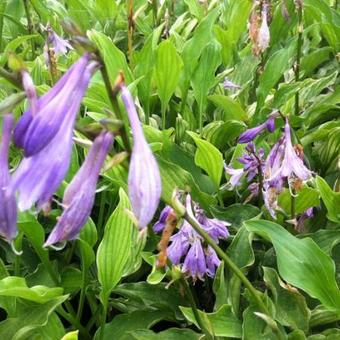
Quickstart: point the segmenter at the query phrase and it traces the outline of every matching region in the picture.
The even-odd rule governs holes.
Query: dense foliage
[[[1,0],[0,5],[0,221],[0,337],[4,339],[215,339],[232,338],[253,339],[338,339],[340,314],[340,119],[339,53],[340,49],[340,14],[337,0],[184,0],[180,1],[104,0]]]

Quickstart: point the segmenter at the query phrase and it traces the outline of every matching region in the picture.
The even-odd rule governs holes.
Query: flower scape
[[[4,339],[112,339],[116,340],[229,339],[338,339],[340,315],[339,265],[340,221],[340,180],[339,33],[340,11],[337,0],[297,0],[159,1],[7,0],[0,3],[0,333]]]

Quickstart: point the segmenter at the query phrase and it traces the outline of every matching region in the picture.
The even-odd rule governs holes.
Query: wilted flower
[[[134,140],[130,164],[128,179],[129,195],[133,211],[138,221],[140,229],[146,227],[153,217],[157,209],[161,194],[161,179],[157,162],[144,136],[141,124],[139,120],[132,96],[128,89],[123,84],[121,87],[122,95],[122,99],[126,108],[128,115]]]
[[[36,114],[29,109],[23,114],[16,127],[14,133],[14,140],[17,146],[23,147],[25,156],[29,157],[41,151],[55,136],[58,132],[64,120],[72,117],[71,123],[73,124],[93,71],[98,67],[96,62],[88,64],[90,57],[86,54],[80,58],[50,90],[37,101],[37,110]]]
[[[79,170],[68,186],[64,194],[63,201],[64,210],[56,225],[49,236],[44,246],[48,246],[56,243],[75,239],[86,222],[91,212],[95,197],[96,184],[100,173],[100,170],[113,141],[113,137],[111,133],[107,132],[102,132],[95,140],[84,162]]]
[[[262,53],[268,48],[270,40],[270,34],[268,26],[267,19],[268,6],[265,2],[262,7],[261,16],[261,24],[260,28],[258,32],[258,37],[257,42],[259,49]]]
[[[226,173],[231,176],[229,180],[231,190],[232,189],[239,185],[241,180],[244,175],[244,171],[243,168],[240,168],[236,169],[232,167],[225,164],[224,163],[224,168]]]
[[[10,177],[8,161],[8,153],[9,147],[13,126],[14,120],[12,114],[7,114],[3,116],[3,128],[0,147],[0,235],[6,239],[6,241],[10,242],[16,237],[17,233],[17,213],[16,202],[14,194],[9,189],[10,181]]]
[[[29,209],[37,202],[39,208],[49,200],[60,185],[66,174],[69,166],[72,148],[72,140],[73,128],[82,97],[85,92],[94,69],[98,65],[94,64],[84,65],[80,69],[79,64],[74,64],[65,76],[46,94],[38,99],[38,111],[36,116],[32,116],[30,110],[26,111],[20,120],[14,132],[14,137],[17,145],[22,145],[29,154],[34,150],[33,156],[25,156],[18,168],[14,173],[11,186],[13,191],[19,191],[19,199],[18,203],[19,209],[23,211]],[[73,79],[69,77],[74,77],[81,81],[79,84],[73,84]],[[75,69],[84,72],[81,76],[74,74]],[[57,98],[62,101],[63,109],[55,100]],[[73,92],[70,97],[67,97],[70,86]],[[89,58],[83,57],[81,61],[86,63]],[[64,94],[65,98],[60,98],[60,93]],[[59,115],[58,120],[54,115]],[[44,139],[45,144],[41,144]],[[55,98],[51,96],[55,94]]]
[[[270,132],[273,132],[275,129],[275,119],[279,116],[279,112],[276,110],[272,112],[266,122],[255,127],[247,130],[240,135],[238,141],[238,143],[246,143],[250,142],[261,133],[266,129]]]
[[[54,50],[54,52],[58,55],[64,55],[68,52],[66,51],[69,50],[73,49],[71,45],[70,45],[68,41],[62,38],[49,26],[47,27],[48,35],[48,43],[49,43],[53,46]]]
[[[191,226],[185,219],[182,225],[178,232],[170,238],[170,244],[167,249],[167,253],[168,257],[174,265],[179,265],[183,273],[191,277],[195,280],[199,279],[203,280],[205,275],[212,277],[215,275],[215,269],[219,266],[220,262],[215,252],[211,247],[204,244],[202,238]],[[202,229],[206,231],[213,240],[218,243],[220,239],[228,238],[229,234],[227,227],[231,224],[214,218],[208,218],[198,204],[194,204],[194,213],[192,209],[192,203],[190,195],[187,193],[186,200],[186,212],[199,223]],[[153,230],[158,229],[158,224],[156,223]],[[165,209],[161,212],[165,214]]]
[[[295,230],[301,233],[305,231],[305,221],[314,216],[314,211],[313,213],[314,207],[311,207],[307,209],[301,214],[296,218],[295,218],[292,220],[285,221],[294,225]]]

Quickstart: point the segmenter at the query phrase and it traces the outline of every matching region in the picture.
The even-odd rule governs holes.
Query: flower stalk
[[[298,1],[297,4],[298,18],[298,22],[297,26],[298,30],[297,51],[297,56],[295,68],[295,80],[297,83],[300,79],[300,68],[301,64],[302,44],[303,25],[302,20],[302,6],[303,6],[302,2]],[[298,89],[295,95],[295,115],[299,115],[299,91]]]
[[[201,227],[197,221],[192,217],[191,217],[186,210],[183,217],[192,227],[205,241],[217,254],[225,263],[234,274],[241,280],[244,285],[249,291],[252,296],[253,296],[256,303],[260,311],[265,314],[269,316],[269,312],[265,304],[262,300],[258,292],[244,274],[230,258],[216,243]]]

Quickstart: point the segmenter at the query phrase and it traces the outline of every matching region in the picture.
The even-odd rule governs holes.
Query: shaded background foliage
[[[15,55],[23,60],[41,94],[48,90],[54,82],[78,57],[76,50],[58,58],[55,73],[46,67],[43,53],[45,34],[41,26],[49,22],[55,31],[64,37],[73,38],[61,25],[62,20],[69,17],[101,51],[112,84],[121,70],[137,101],[146,136],[158,160],[163,184],[162,200],[169,204],[174,188],[190,189],[193,198],[212,216],[231,223],[231,236],[220,245],[261,293],[271,315],[260,314],[254,301],[237,276],[221,263],[215,278],[190,284],[204,324],[217,337],[245,338],[334,339],[340,337],[338,326],[340,309],[339,276],[340,206],[339,179],[340,130],[339,111],[340,92],[338,72],[339,66],[340,17],[335,0],[304,0],[301,19],[294,0],[269,1],[270,45],[261,56],[254,56],[247,32],[247,24],[253,4],[247,0],[203,1],[190,0],[157,2],[131,1],[32,0],[28,1],[5,0],[0,3],[0,66],[15,71]],[[73,330],[79,330],[79,338],[99,337],[103,317],[101,303],[109,299],[104,339],[198,339],[201,333],[176,269],[158,269],[156,265],[158,236],[150,229],[148,240],[142,239],[124,211],[131,206],[126,195],[128,164],[126,160],[102,174],[92,215],[77,240],[60,251],[41,248],[61,209],[56,203],[48,216],[29,212],[20,214],[18,224],[20,232],[15,244],[24,254],[16,257],[7,244],[1,240],[0,297],[3,319],[0,325],[0,335],[6,339],[42,338],[46,339],[77,338]],[[233,191],[229,190],[223,170],[223,160],[236,166],[244,147],[237,143],[237,137],[248,128],[262,123],[273,109],[279,109],[283,115],[289,115],[296,141],[303,146],[307,164],[318,175],[312,187],[303,188],[296,200],[296,213],[302,213],[310,206],[322,206],[306,224],[304,233],[298,235],[286,221],[290,213],[290,194],[288,190],[280,195],[279,202],[284,211],[275,223],[255,199],[245,204],[245,186]],[[93,78],[78,116],[76,137],[84,139],[83,129],[106,117],[111,105],[99,71]],[[17,119],[28,105],[21,91],[1,76],[0,83],[0,113],[12,110]],[[82,163],[87,150],[77,144],[74,148],[70,171],[56,197],[61,198],[65,187]],[[268,151],[281,133],[278,127],[273,134],[259,136],[255,143]],[[12,149],[11,168],[16,167],[21,157],[20,151]],[[226,76],[241,89],[225,89],[222,83]],[[115,153],[124,150],[119,136],[115,144]]]

